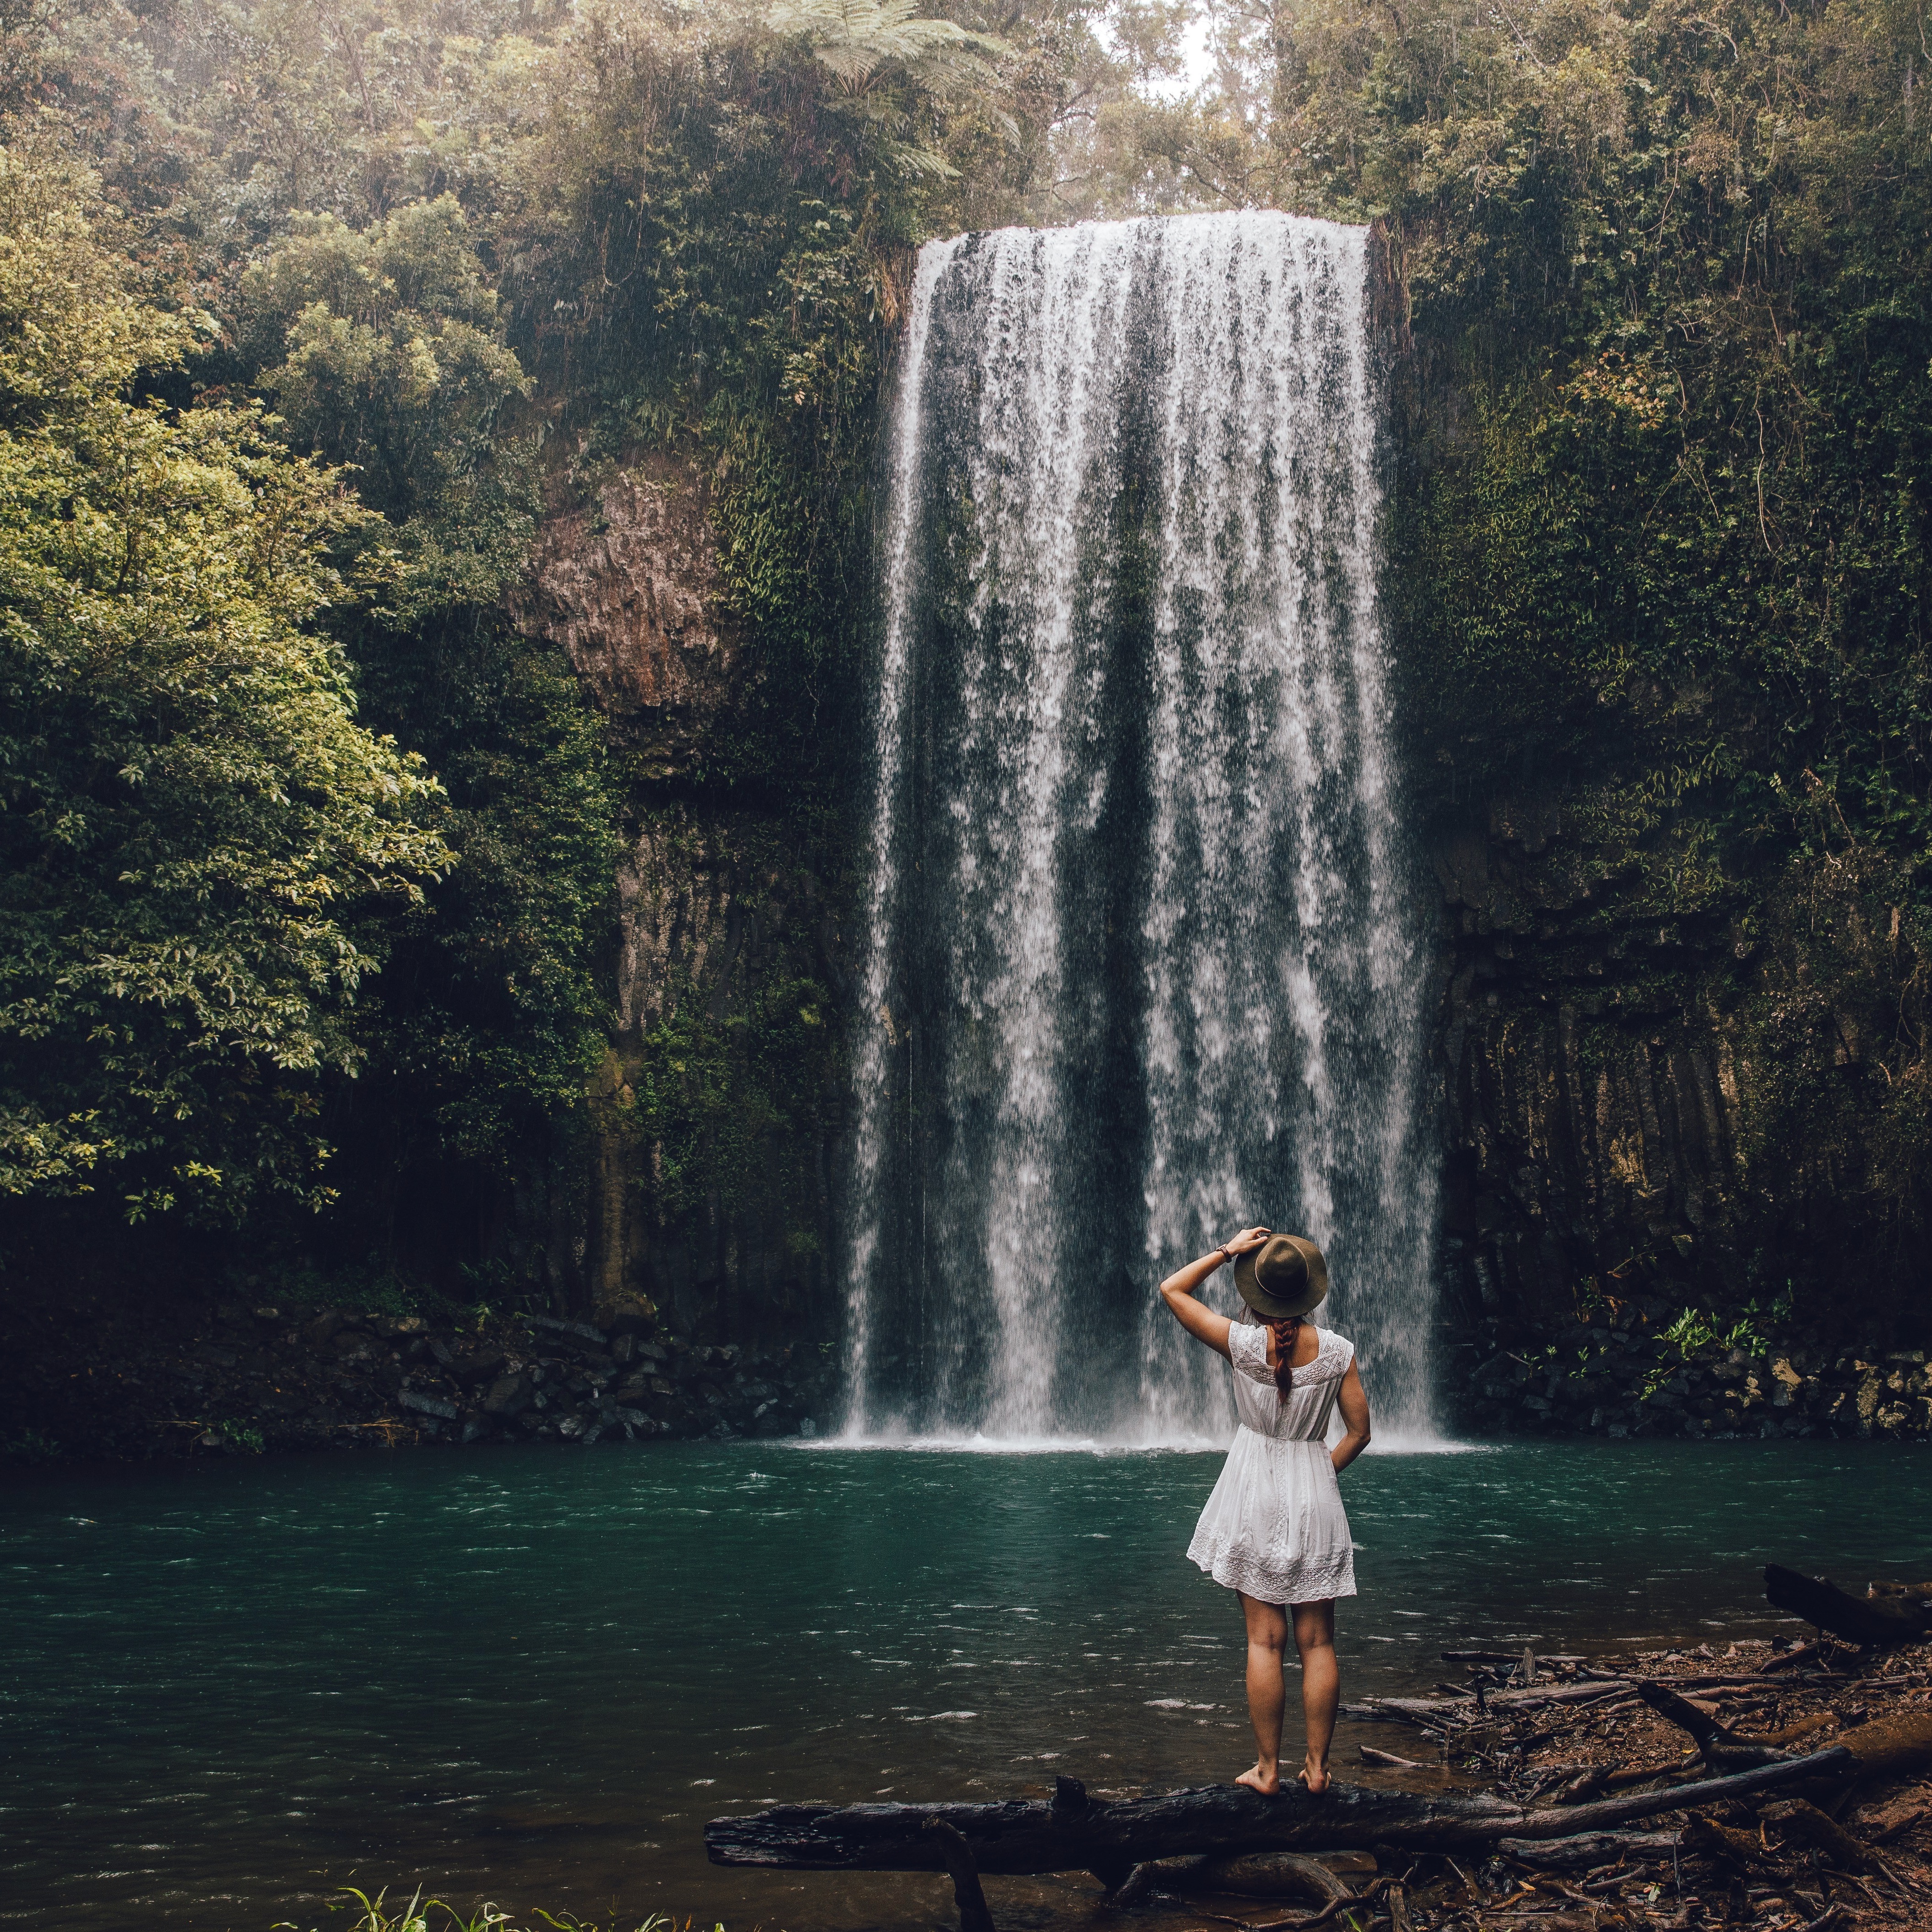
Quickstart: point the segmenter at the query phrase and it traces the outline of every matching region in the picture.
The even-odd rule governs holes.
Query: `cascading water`
[[[1268,212],[981,233],[926,247],[917,266],[894,422],[860,1020],[854,1046],[858,1120],[847,1208],[850,1435],[1173,1441],[1226,1436],[1233,1417],[1222,1364],[1184,1338],[1153,1292],[1162,1274],[1249,1222],[1310,1234],[1329,1254],[1334,1289],[1321,1318],[1354,1337],[1382,1431],[1426,1434],[1435,1166],[1423,1123],[1423,954],[1397,818],[1373,554],[1379,505],[1365,230]]]

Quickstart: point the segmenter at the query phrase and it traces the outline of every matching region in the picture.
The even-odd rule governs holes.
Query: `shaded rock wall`
[[[565,1156],[584,1179],[547,1245],[552,1300],[560,1311],[582,1311],[626,1294],[646,1298],[680,1332],[768,1336],[773,1346],[825,1328],[830,1320],[832,1173],[844,1094],[836,1074],[837,1003],[843,989],[836,900],[823,875],[832,868],[807,828],[782,812],[719,802],[694,783],[694,761],[702,740],[741,703],[757,670],[722,580],[705,478],[695,466],[655,454],[604,480],[592,506],[563,501],[547,520],[514,616],[526,633],[560,642],[607,717],[633,782],[626,850],[618,866],[611,1044],[591,1086],[589,1130]]]
[[[1742,880],[1712,863],[1706,827],[1618,821],[1588,794],[1551,791],[1438,826],[1430,850],[1442,904],[1438,1046],[1445,1151],[1444,1312],[1451,1402],[1467,1418],[1498,1425],[1852,1432],[1928,1425],[1912,1374],[1925,1343],[1927,1262],[1913,1170],[1894,1145],[1910,1056],[1881,1048],[1882,1023],[1915,969],[1854,866],[1828,859]],[[1892,1373],[1904,1378],[1889,1398],[1874,1393]]]
[[[4,1439],[13,1456],[142,1458],[244,1454],[266,1449],[376,1448],[539,1440],[585,1443],[729,1434],[766,1436],[816,1433],[837,1396],[836,1375],[808,1340],[781,1339],[767,1350],[732,1342],[710,1346],[664,1332],[637,1303],[600,1306],[590,1320],[514,1314],[462,1325],[376,1310],[215,1301],[192,1289],[133,1300],[112,1291],[10,1299],[0,1308],[0,1329],[11,1354]]]

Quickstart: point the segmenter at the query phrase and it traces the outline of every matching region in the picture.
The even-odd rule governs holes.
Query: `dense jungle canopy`
[[[1876,1252],[1917,1254],[1927,1195],[1926,955],[1932,932],[1926,540],[1932,485],[1932,130],[1926,15],[1904,0],[1526,0],[1211,6],[1205,64],[1183,61],[1192,11],[1178,0],[816,0],[700,8],[615,0],[0,0],[0,1166],[12,1265],[37,1244],[178,1226],[211,1253],[397,1268],[396,1217],[426,1191],[484,1202],[580,1132],[613,1022],[614,868],[620,836],[664,789],[608,732],[560,647],[519,632],[510,608],[541,520],[645,450],[698,464],[753,672],[679,783],[688,796],[782,810],[842,876],[868,640],[879,404],[916,244],[968,226],[1257,206],[1375,224],[1387,261],[1393,477],[1387,591],[1420,818],[1559,784],[1587,834],[1574,863],[1644,921],[1716,935],[1750,986],[1704,975],[1678,995],[1736,1004],[1774,1065],[1739,1156],[1763,1193],[1857,1202]],[[748,1017],[690,1006],[655,1022],[634,1092],[668,1214],[743,1179],[748,1139],[802,1131],[836,1103],[836,986],[788,983]],[[481,1238],[462,1250],[471,1292],[519,1286]]]

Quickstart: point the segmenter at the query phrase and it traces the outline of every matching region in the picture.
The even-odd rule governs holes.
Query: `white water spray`
[[[1222,1365],[1182,1336],[1153,1293],[1161,1274],[1251,1220],[1309,1234],[1328,1252],[1334,1289],[1322,1318],[1354,1336],[1382,1428],[1426,1437],[1436,1166],[1423,1113],[1424,962],[1397,812],[1373,552],[1379,503],[1365,230],[1268,212],[1006,231],[928,245],[920,256],[895,410],[856,1075],[857,1126],[847,1206],[850,1435],[1154,1442],[1225,1438],[1232,1420]]]

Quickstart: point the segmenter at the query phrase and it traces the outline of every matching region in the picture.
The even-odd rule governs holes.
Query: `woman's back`
[[[1332,1330],[1316,1330],[1318,1344],[1312,1360],[1293,1368],[1292,1390],[1285,1401],[1280,1398],[1268,1358],[1268,1329],[1262,1324],[1236,1321],[1229,1330],[1228,1341],[1238,1418],[1242,1425],[1258,1435],[1278,1440],[1322,1440],[1340,1385],[1354,1357],[1353,1343]]]

